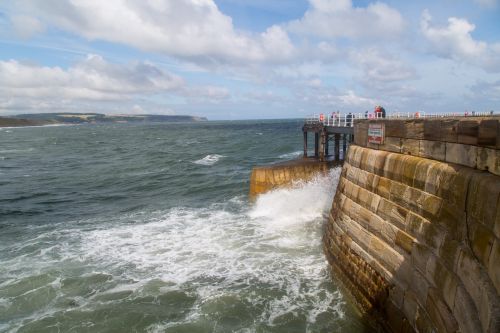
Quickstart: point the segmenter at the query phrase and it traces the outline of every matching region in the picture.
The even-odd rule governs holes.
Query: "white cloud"
[[[350,53],[350,58],[354,66],[362,70],[362,74],[357,78],[364,86],[378,90],[386,90],[388,85],[402,81],[413,80],[417,78],[416,70],[413,67],[397,57],[388,53],[372,47],[367,49],[355,50]]]
[[[305,13],[303,18],[289,23],[288,27],[290,31],[297,33],[329,38],[343,37],[350,38],[355,38],[376,37],[380,39],[391,38],[400,34],[404,29],[404,21],[400,13],[395,9],[381,2],[377,2],[369,5],[365,8],[361,7],[354,7],[351,0],[342,0],[338,1],[330,0],[309,0],[311,8]]]
[[[225,100],[230,99],[231,95],[228,89],[224,87],[214,86],[209,85],[207,86],[200,86],[182,90],[182,95],[190,99],[198,102],[203,101],[201,102],[219,103]]]
[[[470,23],[465,19],[452,17],[448,18],[448,25],[445,27],[435,27],[431,26],[432,17],[426,9],[422,15],[420,24],[423,35],[429,42],[431,47],[431,51],[442,57],[476,65],[491,71],[500,71],[500,49],[499,44],[494,44],[490,45],[486,42],[474,40],[471,34],[476,28],[474,24]]]
[[[297,92],[297,98],[308,105],[317,105],[330,108],[329,109],[353,111],[361,112],[361,109],[371,108],[376,104],[376,100],[366,96],[361,96],[351,89],[340,91],[332,87],[325,87],[320,89],[315,89],[308,91],[303,91]]]
[[[471,87],[471,94],[468,96],[475,99],[479,99],[497,103],[495,105],[498,109],[498,104],[500,101],[500,80],[496,80],[498,81],[492,82],[480,81]]]
[[[12,97],[71,99],[102,100],[113,100],[129,98],[133,95],[164,92],[182,88],[184,84],[183,80],[179,77],[166,72],[151,64],[143,62],[133,64],[129,66],[112,64],[106,61],[100,56],[89,55],[86,59],[65,70],[59,67],[45,67],[22,63],[15,60],[5,61],[0,61],[0,98]]]
[[[231,17],[227,16],[220,12],[213,0],[192,0],[178,1],[160,0],[138,1],[116,0],[74,0],[70,1],[52,0],[39,1],[33,0],[19,1],[19,10],[27,11],[33,16],[38,17],[46,23],[82,36],[90,40],[103,40],[132,46],[142,50],[167,54],[183,58],[194,59],[200,62],[236,62],[251,61],[255,62],[283,60],[293,56],[294,48],[285,31],[276,25],[259,34],[254,34],[239,32],[234,28]]]
[[[475,0],[473,1],[477,3],[482,7],[491,8],[495,8],[498,4],[498,0]]]
[[[189,85],[180,77],[170,73],[148,62],[136,62],[128,64],[117,64],[109,62],[97,55],[90,55],[81,61],[66,69],[56,66],[50,67],[24,63],[14,60],[0,61],[0,110],[6,111],[25,110],[70,110],[79,112],[91,110],[96,107],[103,112],[122,113],[128,110],[134,113],[151,113],[153,109],[162,114],[174,112],[161,104],[151,102],[148,98],[158,96],[164,101],[174,97],[178,97],[189,100],[217,103],[231,98],[228,88],[211,85],[200,86]]]
[[[44,25],[37,19],[33,17],[22,15],[15,15],[10,18],[12,24],[14,28],[15,33],[22,38],[26,39],[32,37],[32,36],[43,32],[45,29]]]

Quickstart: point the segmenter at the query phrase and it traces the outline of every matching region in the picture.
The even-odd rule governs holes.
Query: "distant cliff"
[[[35,126],[54,124],[74,124],[97,123],[127,123],[131,122],[135,123],[140,122],[191,122],[206,121],[206,117],[200,117],[184,115],[151,115],[147,114],[141,115],[108,115],[96,113],[41,113],[37,114],[25,114],[6,117],[0,117],[0,127]]]

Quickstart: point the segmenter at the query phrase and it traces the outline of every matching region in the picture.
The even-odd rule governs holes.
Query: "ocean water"
[[[360,318],[329,276],[327,263],[321,249],[321,239],[324,216],[331,204],[340,170],[335,169],[327,176],[262,195],[252,204],[247,197],[251,167],[299,157],[302,144],[301,121],[285,121],[252,121],[173,124],[117,124],[0,129],[0,332],[360,332],[366,330]]]

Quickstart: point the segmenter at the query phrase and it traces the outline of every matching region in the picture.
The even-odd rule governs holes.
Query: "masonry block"
[[[385,127],[385,133],[386,137],[404,138],[405,136],[405,120],[392,119],[384,121]]]
[[[470,167],[471,168],[476,168],[477,152],[477,148],[476,146],[460,144],[450,143],[446,143],[446,152],[445,161],[450,163],[454,163]]]
[[[471,241],[471,247],[475,256],[479,259],[484,266],[487,267],[489,263],[489,259],[492,247],[494,242],[496,238],[493,233],[490,229],[481,224],[476,223],[470,227],[470,232],[469,230]]]
[[[486,173],[475,173],[470,182],[469,189],[467,206],[468,220],[474,223],[480,223],[493,230],[496,222],[496,217],[497,203],[499,202],[500,194],[500,180],[497,176]]]
[[[495,175],[500,176],[500,150],[490,148],[482,147],[478,147],[477,160],[477,168],[480,170],[485,170]]]
[[[408,210],[386,199],[381,199],[377,211],[377,215],[390,223],[403,230],[405,229],[406,219],[407,213],[408,215]]]
[[[428,158],[441,161],[445,161],[446,143],[438,141],[421,140],[419,146],[419,156],[424,158]]]
[[[390,137],[386,136],[383,144],[379,146],[379,149],[386,151],[392,152],[401,153],[402,147],[402,139],[399,137]]]
[[[408,139],[424,139],[424,124],[425,120],[423,119],[412,119],[414,120],[409,120],[405,121],[405,138]]]
[[[414,156],[419,156],[420,148],[420,140],[416,139],[407,138],[402,140],[402,153]]]
[[[395,244],[402,248],[404,250],[409,254],[411,254],[412,249],[415,238],[411,236],[405,232],[400,230],[398,230],[395,236]]]
[[[452,309],[454,317],[457,321],[459,327],[459,331],[462,332],[472,333],[479,332],[484,332],[482,328],[479,320],[477,311],[470,297],[467,292],[460,284],[457,288],[454,306]]]
[[[415,321],[418,305],[417,297],[416,296],[413,292],[409,291],[405,292],[403,307],[403,311],[405,315],[409,322],[413,325],[415,325]]]
[[[499,302],[498,294],[490,290],[489,283],[486,278],[482,273],[481,265],[468,250],[462,250],[456,269],[457,274],[462,282],[467,292],[470,296],[478,312],[480,321],[484,331],[489,331],[490,323],[494,314]]]
[[[425,308],[431,320],[436,326],[438,332],[449,333],[458,331],[458,324],[452,313],[450,308],[442,301],[438,291],[436,288],[430,288],[429,290]]]
[[[441,128],[442,120],[440,119],[427,119],[424,123],[424,135],[423,139],[425,140],[434,141],[441,141],[441,135],[442,131]]]
[[[430,257],[434,255],[431,249],[425,245],[419,242],[413,242],[413,245],[411,253],[411,264],[422,272],[426,272],[427,266],[428,261]]]
[[[480,121],[478,133],[478,145],[483,146],[494,148],[496,147],[497,134],[498,126],[498,119],[484,119]]]
[[[470,145],[477,145],[478,143],[479,121],[474,119],[469,120],[460,120],[458,124],[458,143]]]
[[[366,122],[358,122],[354,127],[354,143],[359,146],[364,147],[366,147],[367,143],[368,133],[368,123]]]
[[[441,121],[441,131],[442,131],[441,135],[442,141],[446,142],[450,142],[454,143],[458,142],[458,126],[459,120],[453,119],[446,119]]]
[[[446,304],[450,309],[454,309],[457,289],[459,285],[459,280],[457,276],[440,263],[439,259],[433,256],[431,256],[428,261],[426,273],[426,277],[428,281],[432,282],[433,286],[440,292],[442,298]]]

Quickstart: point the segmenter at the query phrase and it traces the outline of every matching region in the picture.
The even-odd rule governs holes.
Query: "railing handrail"
[[[388,113],[383,118],[381,113],[345,113],[335,112],[328,114],[316,114],[306,117],[305,122],[307,124],[316,124],[320,123],[326,126],[339,127],[353,127],[355,119],[378,119],[382,118],[391,119],[402,119],[435,118],[458,117],[482,117],[496,115],[494,112],[487,112],[443,113],[427,113],[422,111],[418,111],[414,113],[408,112],[396,112]]]

